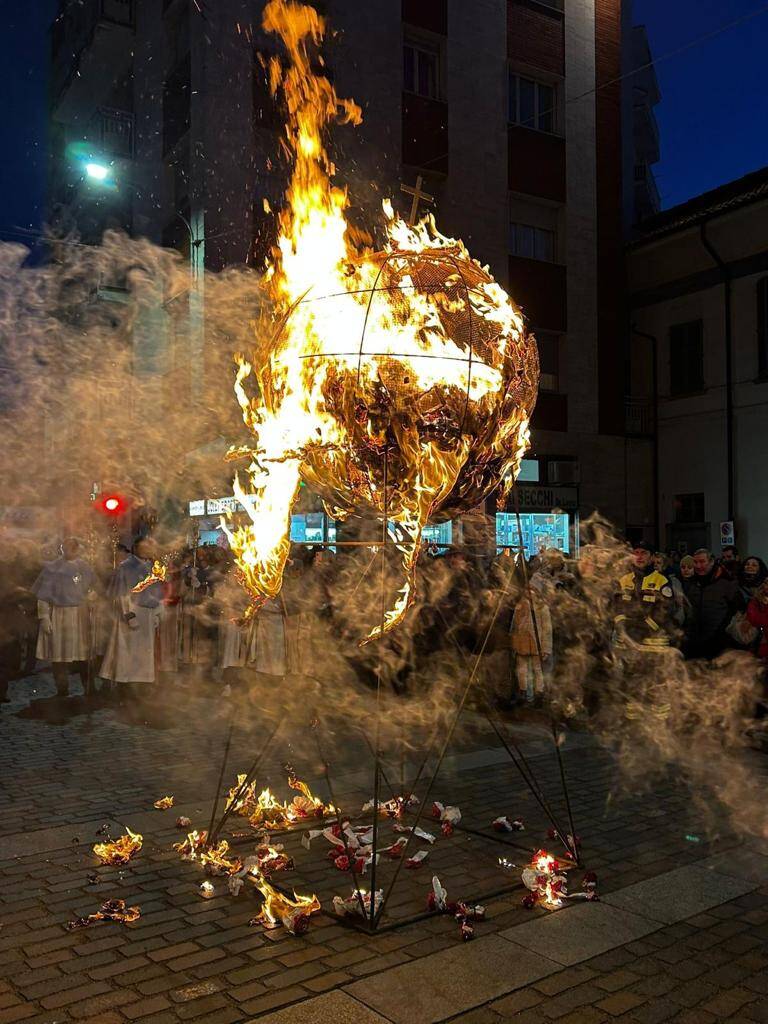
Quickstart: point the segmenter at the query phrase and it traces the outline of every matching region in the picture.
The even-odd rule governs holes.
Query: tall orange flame
[[[353,511],[391,520],[404,571],[404,583],[396,602],[367,639],[393,628],[402,618],[411,599],[423,525],[442,508],[473,507],[504,480],[511,481],[527,444],[527,424],[535,399],[538,365],[533,339],[526,338],[522,315],[490,274],[470,257],[462,242],[440,235],[431,216],[415,226],[403,223],[385,200],[383,225],[386,242],[381,253],[355,246],[346,218],[348,193],[331,182],[335,169],[323,144],[331,122],[360,124],[361,111],[353,101],[339,98],[327,76],[312,70],[325,32],[325,20],[311,7],[288,0],[268,0],[262,25],[281,39],[289,57],[285,70],[276,56],[269,63],[270,85],[284,98],[286,110],[284,147],[292,162],[292,173],[279,223],[278,245],[267,273],[273,309],[271,322],[260,325],[253,357],[239,356],[235,390],[245,423],[258,439],[253,449],[231,449],[230,458],[248,458],[246,489],[237,474],[233,490],[250,517],[244,526],[224,522],[244,582],[256,605],[278,594],[289,549],[290,514],[302,478],[323,497],[328,512],[341,520]]]

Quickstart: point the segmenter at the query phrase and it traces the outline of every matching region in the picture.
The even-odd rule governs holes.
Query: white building
[[[643,233],[630,247],[628,259],[633,324],[632,377],[634,393],[656,407],[658,505],[646,507],[645,518],[652,524],[657,515],[662,543],[689,550],[704,546],[721,549],[721,524],[734,521],[737,546],[742,554],[768,555],[768,477],[765,473],[765,443],[768,432],[768,168],[764,168],[664,212],[643,223]],[[649,493],[648,482],[654,478],[652,439],[635,462],[634,471]]]

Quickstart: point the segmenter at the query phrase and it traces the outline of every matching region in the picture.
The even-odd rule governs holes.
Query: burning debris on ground
[[[100,910],[85,917],[79,917],[67,923],[65,927],[69,931],[82,929],[102,921],[110,921],[122,923],[133,923],[141,917],[141,909],[137,906],[127,906],[123,899],[110,899],[103,903]]]
[[[103,865],[122,865],[128,863],[136,853],[141,850],[143,843],[143,836],[133,832],[126,827],[126,833],[115,840],[95,844],[92,850]]]

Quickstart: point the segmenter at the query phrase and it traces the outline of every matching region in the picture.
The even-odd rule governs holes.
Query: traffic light
[[[99,511],[108,516],[115,518],[123,516],[131,508],[131,501],[118,493],[109,492],[99,496],[94,503],[94,507]]]

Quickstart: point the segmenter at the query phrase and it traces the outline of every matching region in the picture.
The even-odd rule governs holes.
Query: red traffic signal
[[[123,515],[130,508],[130,502],[120,495],[113,493],[108,493],[101,496],[94,504],[98,510],[109,516],[116,517]]]

